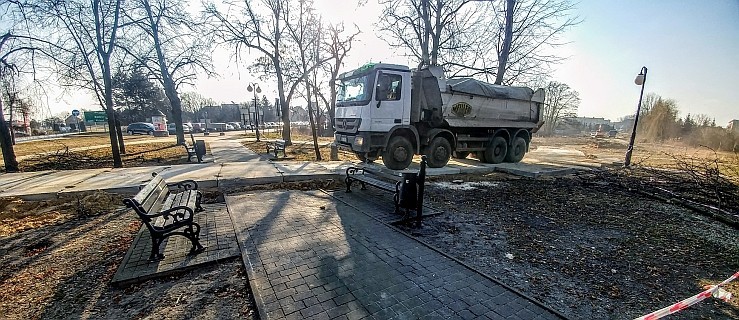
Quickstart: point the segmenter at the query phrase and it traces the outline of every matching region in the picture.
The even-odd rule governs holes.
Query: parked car
[[[205,131],[205,124],[203,123],[192,123],[192,132],[197,133],[201,133]]]
[[[615,138],[617,136],[618,132],[617,130],[610,130],[608,133],[608,137],[611,138]]]
[[[229,122],[227,123],[231,125],[232,127],[233,125],[234,130],[239,130],[243,129],[242,125],[238,122]]]
[[[143,134],[152,135],[155,130],[155,128],[153,124],[152,123],[139,122],[135,123],[129,124],[126,130],[127,131],[129,135],[139,134]]]
[[[168,123],[167,128],[168,133],[171,134],[176,134],[176,123]],[[191,128],[188,123],[183,123],[183,132],[185,133],[189,133],[191,132]]]
[[[226,122],[224,131],[231,131],[235,130],[235,127],[229,123],[227,123]]]

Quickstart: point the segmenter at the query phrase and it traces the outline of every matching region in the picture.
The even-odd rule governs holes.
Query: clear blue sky
[[[584,22],[567,33],[566,38],[572,42],[563,51],[572,56],[568,61],[558,66],[553,76],[557,80],[567,83],[581,94],[582,103],[578,113],[582,116],[604,117],[614,119],[636,111],[640,88],[632,81],[643,65],[649,69],[645,92],[653,92],[667,98],[675,99],[682,115],[700,113],[715,117],[718,125],[725,126],[730,119],[739,119],[739,60],[739,1],[733,0],[681,1],[676,0],[622,1],[589,0],[578,3],[578,11]]]

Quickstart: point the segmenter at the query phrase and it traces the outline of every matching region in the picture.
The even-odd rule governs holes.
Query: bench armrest
[[[361,168],[354,167],[350,167],[346,169],[346,175],[361,174],[363,174],[365,169]]]
[[[174,218],[174,222],[187,221],[192,221],[194,216],[194,211],[192,208],[185,206],[176,206],[169,209],[160,212],[154,215],[151,215],[152,217],[157,216],[161,216],[165,218],[172,217]],[[181,212],[177,212],[181,210]]]
[[[179,190],[198,190],[198,185],[196,181],[192,180],[185,180],[176,183],[168,184],[168,187],[176,187],[178,191]]]

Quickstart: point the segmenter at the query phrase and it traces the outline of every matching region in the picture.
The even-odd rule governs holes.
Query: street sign
[[[76,117],[80,115],[80,111],[75,109],[76,110],[72,110],[72,115]]]
[[[107,122],[107,115],[105,111],[85,111],[84,116],[84,120],[87,122]]]

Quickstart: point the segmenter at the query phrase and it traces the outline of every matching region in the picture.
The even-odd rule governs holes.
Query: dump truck
[[[371,162],[381,157],[384,164],[388,169],[399,170],[407,168],[416,154],[426,155],[429,167],[436,168],[445,166],[452,157],[463,159],[473,153],[481,161],[488,163],[520,162],[528,150],[534,132],[542,126],[540,112],[545,98],[544,89],[532,90],[531,88],[494,85],[470,78],[446,79],[440,67],[430,67],[414,70],[402,65],[377,63],[365,65],[355,70],[343,73],[338,78],[337,98],[334,122],[335,132],[335,143],[340,149],[352,151],[362,161]]]

